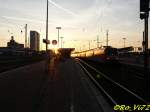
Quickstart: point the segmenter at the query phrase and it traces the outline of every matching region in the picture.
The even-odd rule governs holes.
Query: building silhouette
[[[13,49],[23,49],[24,48],[24,44],[17,43],[14,39],[14,36],[11,36],[11,40],[8,42],[7,43],[7,47]]]
[[[30,31],[30,49],[32,50],[39,51],[40,49],[40,34],[36,31]]]

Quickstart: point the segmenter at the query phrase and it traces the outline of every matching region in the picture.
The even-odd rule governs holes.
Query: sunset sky
[[[142,38],[143,24],[143,20],[139,20],[139,0],[49,0],[49,37],[50,41],[57,38],[57,32],[56,27],[59,26],[63,28],[60,31],[60,36],[64,37],[65,47],[75,47],[78,51],[80,48],[84,50],[88,48],[90,40],[92,48],[96,47],[96,43],[97,35],[99,35],[100,45],[106,45],[105,40],[106,42],[106,30],[109,30],[109,45],[116,47],[123,47],[123,39],[121,38],[126,38],[126,46],[130,46],[132,45],[137,47],[141,46]],[[46,0],[0,0],[0,46],[6,46],[6,44],[10,39],[10,35],[14,35],[16,41],[20,43],[24,43],[24,31],[21,35],[21,30],[25,31],[24,30],[25,24],[28,24],[28,37],[30,30],[35,30],[39,32],[41,36],[41,40],[45,38],[45,32],[46,10]],[[44,44],[41,42],[41,49],[45,48]],[[52,45],[49,45],[49,49],[53,47]]]

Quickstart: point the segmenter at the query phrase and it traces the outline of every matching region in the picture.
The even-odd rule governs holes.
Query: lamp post
[[[46,22],[46,52],[48,49],[48,42],[47,44],[48,38],[48,0],[47,1],[47,9]]]
[[[62,44],[63,41],[62,41],[64,37],[60,37],[61,39],[61,49],[62,47],[63,42]]]
[[[27,44],[27,23],[25,26],[25,47],[26,49],[28,45]]]
[[[29,39],[27,36],[27,25],[26,23],[24,29],[26,30],[24,31],[25,35],[25,41],[24,48],[25,48],[29,47],[28,43]],[[21,35],[23,33],[22,29],[21,31]],[[9,30],[8,31],[9,33]]]
[[[56,28],[58,31],[58,49],[59,47],[59,29],[60,31],[61,27],[56,27]]]

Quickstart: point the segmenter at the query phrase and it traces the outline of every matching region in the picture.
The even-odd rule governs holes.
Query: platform
[[[43,98],[40,112],[47,112],[51,111],[56,112],[112,112],[112,109],[111,111],[110,107],[105,100],[101,95],[102,94],[98,92],[94,86],[89,80],[75,60],[71,59],[64,59],[60,61],[56,61],[52,60],[51,67],[51,71],[49,79],[47,84],[45,88],[46,88],[44,92],[43,90]]]
[[[0,110],[1,112],[5,108],[5,112],[9,112],[10,109],[11,111],[12,112],[112,112],[112,110],[101,94],[90,81],[84,73],[81,68],[79,64],[74,60],[70,58],[63,58],[62,60],[58,60],[54,58],[52,58],[51,62],[49,65],[49,73],[46,74],[44,69],[45,65],[44,61],[23,67],[3,73],[0,74],[0,105]]]

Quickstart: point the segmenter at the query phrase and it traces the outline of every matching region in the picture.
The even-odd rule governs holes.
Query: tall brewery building
[[[40,49],[40,34],[36,31],[30,31],[30,49],[32,50],[39,51]]]

